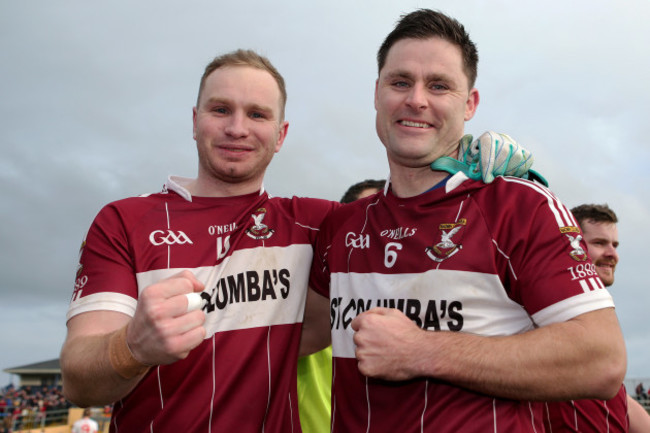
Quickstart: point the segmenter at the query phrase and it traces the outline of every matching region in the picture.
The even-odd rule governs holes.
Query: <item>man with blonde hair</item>
[[[82,246],[75,288],[67,317],[68,334],[60,355],[65,397],[81,406],[114,404],[110,431],[187,433],[208,431],[285,433],[300,430],[296,393],[296,365],[300,348],[307,354],[327,346],[330,339],[309,331],[327,327],[326,300],[312,322],[307,283],[316,231],[335,203],[319,199],[271,197],[263,187],[264,172],[286,138],[289,123],[284,120],[286,97],[285,82],[269,60],[251,51],[239,50],[217,58],[205,68],[193,114],[193,135],[198,151],[198,176],[193,179],[170,176],[161,192],[118,201],[103,207],[93,223]]]

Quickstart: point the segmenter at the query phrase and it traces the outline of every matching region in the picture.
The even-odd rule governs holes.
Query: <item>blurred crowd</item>
[[[12,384],[0,389],[0,433],[7,433],[18,425],[26,422],[35,425],[47,424],[50,411],[67,410],[71,405],[63,396],[62,391],[60,386],[47,386],[39,387],[25,386],[17,388]]]

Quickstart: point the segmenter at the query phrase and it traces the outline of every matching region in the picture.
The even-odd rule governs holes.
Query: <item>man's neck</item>
[[[200,177],[186,184],[185,188],[190,192],[192,196],[199,197],[228,197],[239,196],[254,193],[260,191],[262,187],[262,179],[243,182],[227,182],[217,179],[212,178],[207,180]]]
[[[432,171],[429,167],[417,168],[391,167],[390,181],[391,185],[391,189],[394,195],[401,198],[407,198],[419,195],[429,190],[449,176],[448,172],[438,171]]]

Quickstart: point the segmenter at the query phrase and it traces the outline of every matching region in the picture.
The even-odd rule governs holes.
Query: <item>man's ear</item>
[[[193,139],[196,140],[197,136],[197,108],[195,107],[193,107]]]
[[[469,93],[466,103],[465,113],[464,120],[468,121],[473,118],[480,100],[478,89],[472,88]]]
[[[279,152],[282,146],[288,132],[289,122],[287,121],[283,121],[280,126],[278,134],[278,139],[276,143],[275,152],[275,153]]]

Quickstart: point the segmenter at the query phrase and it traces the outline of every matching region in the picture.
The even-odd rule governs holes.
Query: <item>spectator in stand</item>
[[[636,394],[638,400],[644,399],[646,398],[645,391],[644,387],[642,382],[637,385],[635,390]]]
[[[12,416],[8,413],[5,416],[0,419],[0,433],[11,433],[13,422]]]
[[[606,431],[611,433],[620,432],[641,433],[650,431],[650,416],[637,401],[627,394],[625,387],[622,384],[618,394],[610,400],[574,400],[566,402],[547,402],[547,431],[577,431],[585,433]],[[614,211],[606,205],[584,204],[571,209],[577,223],[580,227],[583,238],[587,246],[587,252],[592,260],[593,266],[583,270],[590,275],[597,275],[606,288],[614,284],[614,272],[619,259],[617,248],[619,244],[617,227],[618,219]]]

